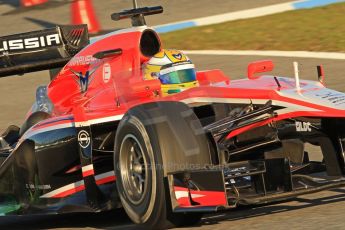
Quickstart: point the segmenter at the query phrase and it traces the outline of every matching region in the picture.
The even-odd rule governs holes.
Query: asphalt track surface
[[[344,229],[345,203],[345,189],[335,189],[301,197],[288,201],[263,206],[243,207],[223,213],[211,214],[205,216],[200,225],[182,229],[274,229]],[[303,59],[268,57],[242,56],[228,56],[190,55],[199,70],[218,68],[223,70],[232,80],[246,76],[246,67],[249,62],[261,59],[272,59],[277,67],[273,73],[282,76],[293,76],[292,61],[299,61],[301,65],[301,79],[316,79],[316,65],[323,64],[325,68],[327,86],[334,89],[345,92],[345,68],[344,61],[313,59]],[[79,214],[56,216],[14,217],[16,218],[0,217],[0,229],[137,229],[130,222],[123,211],[119,210],[102,214]],[[0,79],[0,96],[1,100],[0,121],[0,129],[4,129],[9,124],[21,124],[26,112],[34,100],[35,88],[39,85],[47,84],[48,78],[46,71],[32,74]],[[168,6],[175,9],[174,13],[168,12],[164,20],[152,19],[152,24],[159,24],[208,15],[244,9],[283,1],[249,0],[245,1],[215,0],[210,5],[208,0],[200,0],[196,8],[190,1],[180,0],[178,1],[162,1]],[[25,17],[35,17],[55,23],[68,24],[68,7],[56,3],[57,9],[43,9],[27,11],[15,10],[5,5],[0,5],[0,14],[10,13],[1,17],[0,33],[5,34],[41,28],[39,26],[25,19]],[[127,6],[129,1],[117,1],[116,6],[112,7],[111,1],[102,0],[102,5],[97,7],[97,11],[102,13],[101,21],[106,20],[116,7],[122,8]],[[180,10],[183,2],[194,7],[193,13],[187,10]],[[114,22],[103,23],[105,29],[112,28]],[[216,4],[226,4],[221,7],[217,8]],[[159,1],[143,1],[153,3]]]
[[[233,0],[170,0],[138,0],[139,6],[149,6],[162,5],[164,8],[164,12],[162,15],[149,17],[146,18],[148,25],[152,26],[179,21],[242,10],[252,8],[292,1],[293,0],[247,0],[243,1]],[[42,26],[47,26],[57,24],[70,24],[70,10],[68,2],[72,0],[49,0],[50,3],[30,9],[16,9],[12,6],[4,3],[0,4],[1,25],[0,32],[2,35],[42,28]],[[132,0],[93,0],[97,15],[104,30],[112,30],[118,28],[128,27],[131,21],[127,20],[119,22],[115,22],[110,19],[110,14],[132,7]],[[0,0],[0,2],[17,2],[20,0]]]

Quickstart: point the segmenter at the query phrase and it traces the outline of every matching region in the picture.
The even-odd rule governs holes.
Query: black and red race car
[[[344,154],[345,120],[345,94],[325,88],[321,73],[318,81],[300,81],[296,72],[296,79],[259,74],[273,69],[272,61],[264,61],[248,64],[248,79],[231,80],[219,70],[200,71],[196,73],[199,86],[166,96],[161,95],[162,82],[157,79],[143,80],[141,65],[163,49],[158,35],[152,28],[146,26],[144,16],[162,12],[162,7],[143,7],[112,14],[114,20],[131,18],[133,27],[89,40],[86,26],[58,26],[52,29],[8,36],[0,38],[0,73],[1,77],[47,69],[51,70],[52,81],[45,87],[37,88],[35,103],[21,127],[11,126],[0,136],[0,211],[2,215],[53,214],[76,212],[99,212],[122,207],[133,222],[147,228],[156,229],[195,223],[206,213],[230,209],[239,205],[258,204],[282,200],[327,189],[344,186],[345,163]],[[323,158],[319,161],[311,160],[316,153],[306,151],[306,144],[320,146]]]

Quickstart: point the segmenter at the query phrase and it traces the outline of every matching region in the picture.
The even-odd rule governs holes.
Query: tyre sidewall
[[[158,145],[155,145],[151,140],[156,138],[150,138],[154,133],[150,131],[149,127],[145,127],[141,121],[142,119],[132,115],[126,115],[120,123],[117,132],[115,142],[115,155],[114,160],[115,174],[117,178],[117,187],[122,204],[129,217],[137,224],[142,224],[145,226],[155,226],[159,227],[162,223],[161,217],[166,214],[165,205],[163,178],[162,160],[159,153]],[[147,184],[148,188],[144,199],[139,204],[135,205],[130,201],[124,191],[126,188],[123,186],[120,168],[120,162],[119,160],[122,140],[129,134],[133,135],[139,142],[145,155],[149,162],[149,172],[150,178]]]

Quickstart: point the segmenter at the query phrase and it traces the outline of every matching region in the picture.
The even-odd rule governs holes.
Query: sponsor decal
[[[100,60],[95,58],[91,55],[86,55],[88,56],[79,56],[72,58],[70,62],[69,61],[68,66],[76,66],[87,65],[94,64],[100,62]]]
[[[298,132],[310,132],[312,131],[310,125],[311,127],[311,123],[309,122],[304,122],[296,121],[295,124],[297,133]]]
[[[173,57],[179,60],[183,59],[182,58],[182,54],[180,53],[176,53],[178,54],[172,54]]]
[[[324,99],[335,105],[341,105],[345,103],[345,94],[338,92],[330,90],[325,90],[321,93],[318,93],[314,95],[322,99]]]
[[[81,130],[78,134],[78,141],[80,146],[85,149],[86,148],[90,145],[91,141],[91,139],[89,133],[84,130]]]
[[[82,72],[78,72],[72,69],[69,70],[77,77],[75,78],[73,78],[80,87],[80,89],[81,93],[85,93],[87,90],[89,85],[90,85],[94,78],[94,76],[92,76],[97,69],[97,67],[96,67],[90,71],[88,70],[84,75]]]
[[[52,34],[50,35],[42,36],[38,37],[26,38],[22,39],[4,40],[0,41],[0,52],[8,51],[23,50],[35,49],[53,46],[62,44],[61,43],[59,34]]]
[[[26,188],[32,190],[36,190],[34,189],[40,190],[44,190],[51,189],[51,185],[40,185],[30,184],[26,184]]]
[[[103,79],[104,83],[108,83],[111,77],[111,67],[109,63],[105,63],[103,66]]]

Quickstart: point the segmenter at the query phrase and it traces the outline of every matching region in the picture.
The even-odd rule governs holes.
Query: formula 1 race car
[[[345,119],[345,94],[324,87],[321,67],[318,81],[300,81],[297,70],[295,78],[261,75],[273,69],[272,61],[261,61],[248,64],[248,79],[231,80],[219,70],[196,71],[194,87],[183,88],[186,77],[191,76],[178,65],[173,64],[168,67],[176,71],[171,73],[165,68],[149,80],[143,76],[142,65],[162,50],[160,39],[154,29],[146,26],[144,16],[161,13],[162,7],[135,8],[111,15],[114,20],[131,18],[133,28],[121,30],[89,40],[87,26],[57,26],[56,28],[9,36],[1,37],[0,77],[43,70],[51,70],[51,81],[48,86],[37,89],[35,102],[22,126],[11,126],[0,136],[0,215],[53,214],[76,212],[99,212],[122,207],[133,222],[149,229],[159,229],[195,223],[206,213],[230,209],[242,205],[250,205],[278,201],[323,190],[344,186],[345,162],[344,155]],[[320,161],[313,160],[316,153],[307,151],[308,144],[320,147],[322,154]],[[173,90],[163,95],[162,90],[167,84],[173,86],[180,85],[183,90]],[[175,59],[182,59],[182,55],[172,53]]]

